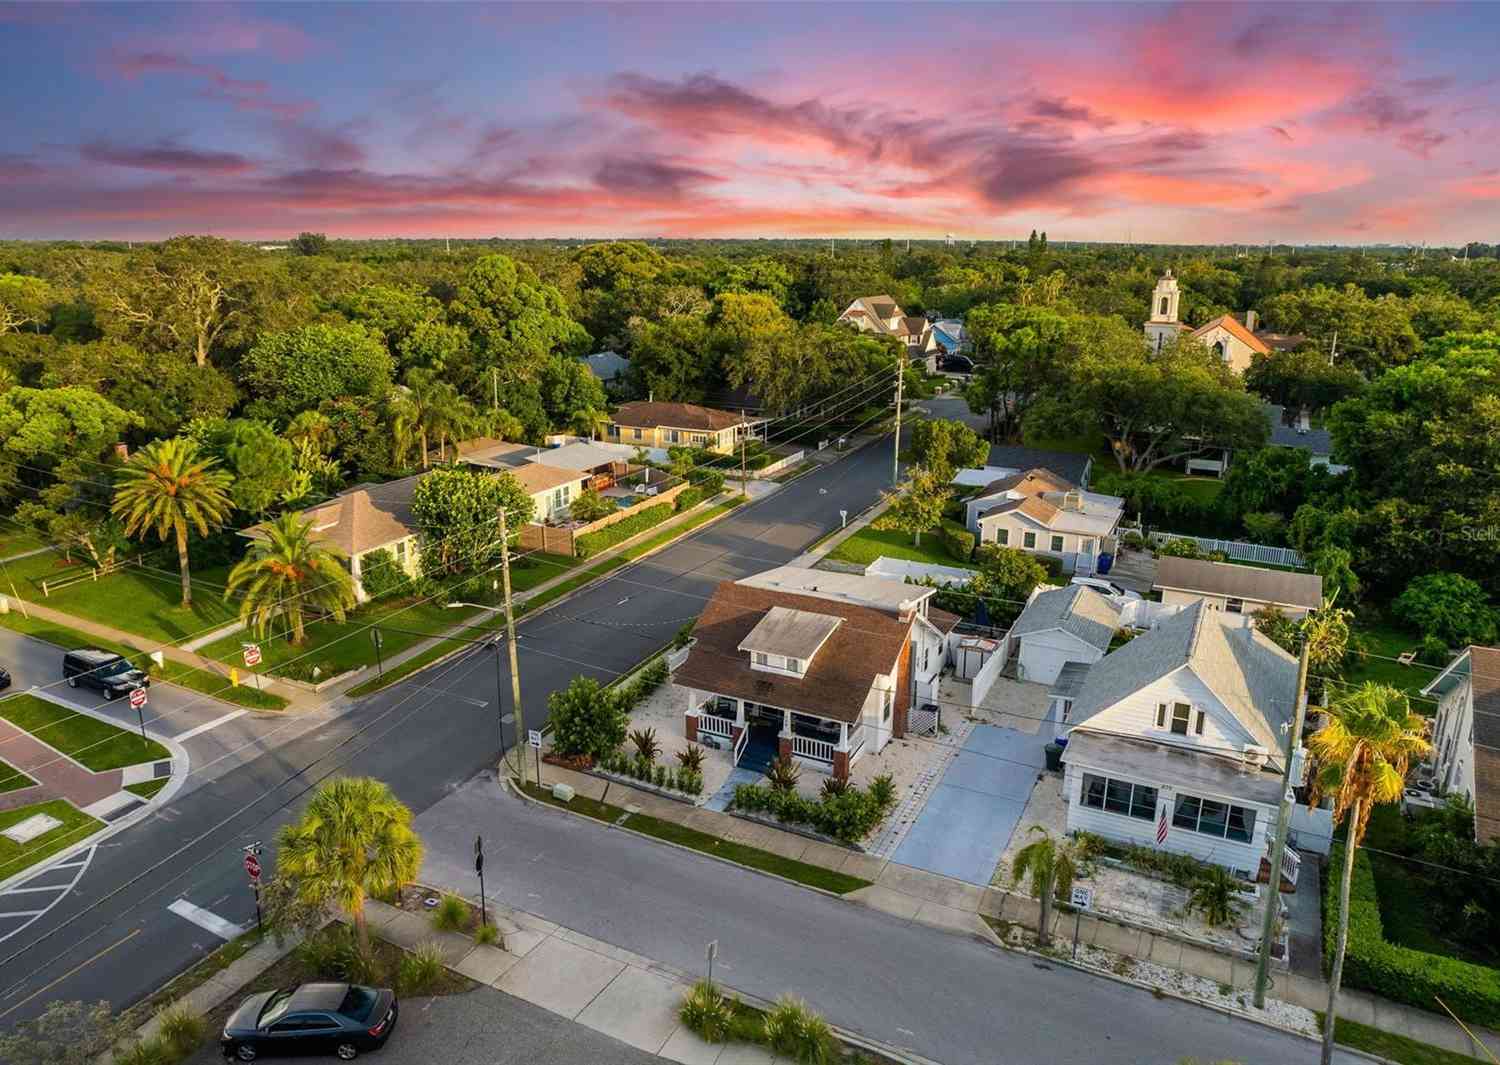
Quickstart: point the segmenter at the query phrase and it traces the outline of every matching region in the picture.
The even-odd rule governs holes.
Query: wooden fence
[[[602,529],[631,517],[644,508],[664,503],[672,504],[680,494],[691,486],[687,481],[679,482],[653,495],[642,495],[628,507],[624,507],[591,523],[574,527],[554,526],[530,523],[522,528],[519,539],[520,548],[527,550],[540,550],[554,554],[575,555],[577,538]]]

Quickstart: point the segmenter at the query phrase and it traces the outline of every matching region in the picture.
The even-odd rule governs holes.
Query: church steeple
[[[1180,294],[1177,281],[1169,268],[1156,284],[1153,295],[1152,310],[1150,321],[1154,323],[1177,323],[1179,318],[1179,302]]]

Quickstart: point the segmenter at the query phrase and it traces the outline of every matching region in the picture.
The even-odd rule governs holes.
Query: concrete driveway
[[[918,818],[892,856],[893,861],[979,885],[987,885],[1023,811],[1035,781],[1045,765],[1043,749],[1054,733],[1046,726],[1032,732],[981,724],[976,726],[939,781]]]

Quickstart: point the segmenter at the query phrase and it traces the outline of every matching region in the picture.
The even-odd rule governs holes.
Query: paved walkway
[[[0,811],[58,798],[67,799],[80,809],[121,792],[123,775],[119,769],[95,773],[67,757],[29,732],[0,718],[0,755],[6,763],[30,777],[35,785],[0,794]]]
[[[996,940],[980,913],[1034,927],[1038,917],[1036,900],[1017,892],[974,884],[867,853],[860,853],[703,808],[696,808],[614,783],[609,798],[616,805],[630,804],[644,814],[874,882],[842,897],[904,919]],[[1169,936],[1089,916],[1079,922],[1080,942],[1239,988],[1253,987],[1255,964],[1182,942]],[[1463,1054],[1489,1060],[1449,1018],[1346,988],[1341,995],[1340,1016]],[[1328,988],[1322,977],[1273,970],[1271,996],[1315,1011],[1326,1008]],[[605,781],[555,766],[544,766],[544,784],[566,782],[584,797],[601,799]],[[1071,914],[1055,913],[1054,935],[1071,940],[1074,922]],[[1475,1027],[1476,1036],[1500,1049],[1500,1033]]]

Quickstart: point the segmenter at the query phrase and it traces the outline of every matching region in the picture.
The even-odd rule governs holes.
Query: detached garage
[[[1025,608],[1008,635],[1017,657],[1019,680],[1052,685],[1067,662],[1091,665],[1104,656],[1120,623],[1118,611],[1107,598],[1084,586],[1070,585],[1062,588],[1042,588],[1034,591]]]

